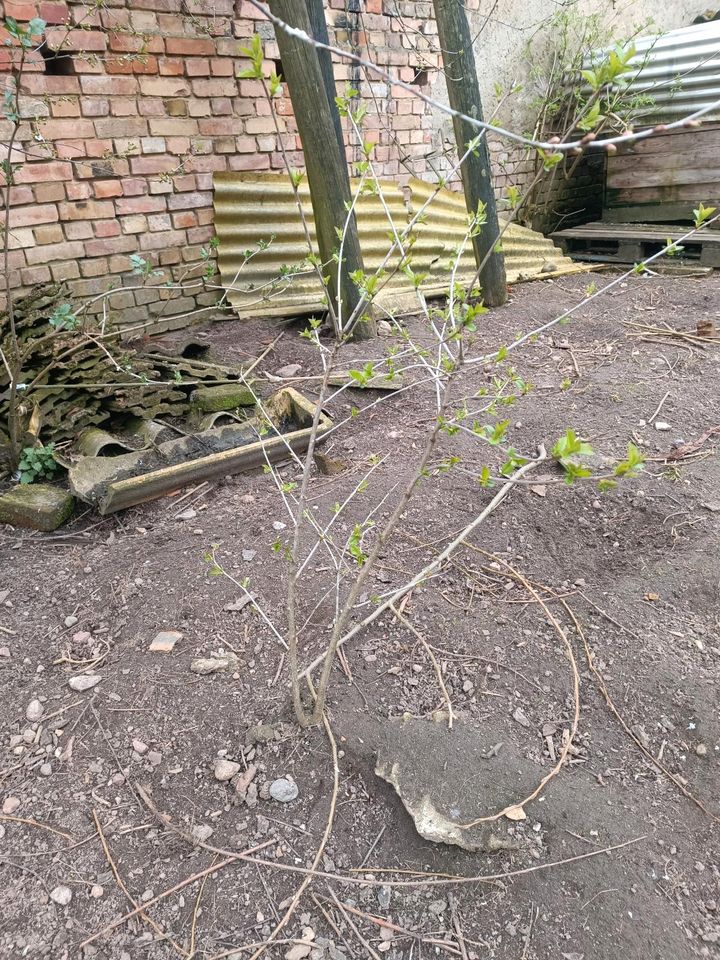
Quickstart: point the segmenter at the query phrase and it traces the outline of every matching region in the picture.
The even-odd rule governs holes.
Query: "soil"
[[[719,716],[720,435],[709,436],[689,458],[666,461],[669,452],[720,425],[720,349],[679,340],[642,340],[629,322],[694,330],[698,318],[719,316],[720,277],[698,278],[635,277],[510,356],[519,373],[535,387],[506,411],[512,444],[527,457],[572,427],[603,457],[620,458],[633,438],[649,458],[641,475],[602,495],[588,482],[566,485],[554,466],[537,467],[469,541],[529,577],[567,633],[580,673],[580,722],[569,761],[526,808],[527,820],[492,822],[502,849],[477,853],[422,840],[394,787],[375,774],[376,750],[391,717],[429,718],[445,701],[426,651],[404,624],[385,615],[349,643],[333,678],[328,716],[340,753],[336,819],[316,877],[268,957],[360,957],[537,960],[676,960],[720,956]],[[288,695],[286,658],[277,638],[252,606],[227,611],[243,591],[225,577],[210,577],[202,555],[215,543],[218,561],[237,582],[246,577],[263,611],[283,633],[286,566],[282,549],[291,525],[270,475],[243,475],[106,518],[80,508],[72,524],[50,536],[0,529],[0,805],[0,957],[101,958],[250,957],[243,945],[265,942],[304,876],[283,868],[309,866],[324,832],[334,784],[327,732],[297,729]],[[403,613],[436,650],[460,734],[476,731],[484,749],[447,766],[436,738],[419,734],[403,757],[447,798],[454,777],[459,806],[479,817],[504,809],[507,783],[543,780],[573,722],[573,675],[564,644],[539,603],[493,559],[465,548],[436,577],[412,593]],[[309,492],[313,513],[325,523],[367,471],[371,454],[385,457],[364,493],[337,522],[346,536],[375,506],[378,523],[391,508],[420,453],[434,412],[428,384],[384,399],[334,432],[323,451],[349,466],[336,476],[313,473]],[[499,466],[495,449],[461,432],[444,439],[438,462],[452,453],[462,462],[427,478],[376,572],[373,590],[380,594],[404,583],[488,503],[493,493],[476,482],[483,465]],[[488,335],[475,351],[507,343],[581,299],[587,276],[516,286],[510,304],[483,317]],[[318,550],[303,582],[302,663],[321,652],[334,611],[331,562]],[[269,322],[224,322],[211,331],[216,353],[224,362],[243,362],[278,335]],[[262,365],[268,373],[298,361],[308,377],[318,372],[318,357],[296,326],[284,326],[284,335]],[[674,783],[641,750],[610,711],[566,611],[542,586],[562,594],[582,626],[616,708],[635,737],[677,779]],[[150,906],[146,912],[176,947],[139,915],[102,932],[121,916],[216,863],[219,869]],[[326,405],[337,422],[382,394],[352,390]],[[459,393],[471,399],[500,369],[477,366],[464,375]],[[189,665],[221,651],[236,653],[229,670],[197,676]],[[344,346],[339,366],[381,355],[388,341]],[[230,861],[210,848],[240,851],[266,842],[263,865]],[[277,778],[294,779],[300,795],[286,804],[266,796]],[[218,758],[239,763],[242,789],[214,777]],[[163,629],[183,634],[170,654],[149,652],[150,641]],[[67,682],[84,671],[103,677],[90,691],[77,693]],[[194,843],[156,819],[141,790]],[[94,813],[127,894],[122,892],[102,847]],[[447,883],[445,876],[495,876],[490,882]],[[30,722],[25,711],[39,698],[44,717]],[[315,947],[292,943],[310,926]],[[312,397],[317,380],[294,384]],[[297,480],[299,470],[287,464],[282,479]],[[354,886],[338,877],[377,881]]]

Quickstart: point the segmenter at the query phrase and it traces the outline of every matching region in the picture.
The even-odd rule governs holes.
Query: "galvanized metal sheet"
[[[220,173],[215,175],[215,224],[219,242],[218,259],[223,285],[240,316],[294,315],[323,309],[323,289],[314,270],[303,263],[308,250],[308,239],[316,253],[316,240],[309,189],[304,182],[297,192],[303,210],[305,228],[289,178],[279,174]],[[421,223],[414,228],[415,239],[411,255],[414,273],[428,275],[421,288],[426,297],[447,294],[450,281],[448,263],[466,234],[468,221],[463,195],[414,179],[405,191],[394,182],[382,182],[380,192],[361,196],[357,203],[358,228],[366,273],[373,273],[383,265],[394,236],[393,230],[403,231],[412,216],[434,192],[438,191]],[[517,282],[574,267],[549,240],[536,232],[511,224],[502,239],[509,282]],[[387,310],[412,310],[418,300],[408,276],[396,269],[402,256],[399,250],[384,264],[388,275],[376,303]],[[468,244],[457,271],[457,280],[470,283],[476,271],[472,248]]]
[[[643,123],[670,122],[691,114],[720,100],[720,20],[672,31],[660,36],[643,37],[635,41],[636,54],[630,62],[632,70],[617,84],[630,96],[652,98],[652,103],[639,109],[638,113]],[[585,66],[590,67],[604,58],[608,51],[596,51],[588,59]],[[716,109],[707,115],[707,119],[720,119],[720,109]]]

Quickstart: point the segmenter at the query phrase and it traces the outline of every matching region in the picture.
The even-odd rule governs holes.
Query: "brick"
[[[169,173],[177,167],[177,159],[164,155],[156,156],[144,156],[132,158],[130,162],[132,174],[136,176],[141,175],[153,175]]]
[[[184,72],[184,62],[179,59],[160,59],[158,62],[159,72],[161,76],[183,76]]]
[[[213,76],[222,77],[230,77],[234,76],[234,66],[232,62],[227,60],[217,58],[213,58],[210,62],[210,68]]]
[[[52,264],[50,268],[54,282],[78,278],[80,275],[79,267],[76,261],[67,261],[57,264]]]
[[[30,227],[18,227],[10,231],[8,242],[8,249],[13,251],[18,250],[26,250],[30,247],[34,247],[37,242],[34,234]],[[24,259],[21,265],[25,265]],[[3,270],[5,265],[3,262]],[[3,282],[3,289],[5,285]]]
[[[233,171],[266,170],[270,168],[270,155],[256,154],[233,155],[228,158],[229,169]]]
[[[63,227],[59,224],[52,224],[36,227],[33,231],[34,237],[36,244],[59,243],[63,241],[64,237]]]
[[[186,242],[186,237],[184,232],[178,231],[156,232],[151,232],[141,235],[139,239],[141,250],[146,251],[164,249],[176,246],[183,246]]]
[[[138,35],[110,32],[108,38],[110,50],[138,54],[156,54],[165,52],[164,39],[158,35],[143,34]]]
[[[167,207],[166,201],[161,197],[138,196],[138,197],[119,198],[115,203],[115,207],[118,215],[144,213],[153,213],[165,211]]]
[[[193,192],[171,195],[168,199],[168,209],[172,210],[193,209],[205,206],[212,206],[213,198],[212,192]]]
[[[33,206],[18,208],[12,208],[10,215],[10,229],[48,223],[52,223],[58,221],[58,214],[57,207],[53,204],[37,204]]]
[[[108,271],[108,263],[107,259],[100,257],[101,258],[85,259],[79,263],[82,276],[88,278],[92,277],[105,276]]]
[[[111,102],[111,115],[114,117],[137,117],[138,113],[137,103],[134,99],[128,98],[114,98]]]
[[[138,90],[138,80],[133,77],[116,77],[88,75],[84,75],[79,78],[83,95],[114,96],[134,96]],[[149,82],[151,78],[146,78],[143,82]]]
[[[122,196],[123,192],[122,183],[118,180],[101,180],[92,185],[93,195],[98,199],[104,199]]]
[[[79,117],[81,113],[80,103],[64,100],[56,101],[51,104],[51,111],[53,118]]]
[[[97,138],[118,138],[122,137],[139,138],[148,134],[148,122],[144,118],[134,117],[130,117],[120,120],[113,118],[106,118],[95,120],[94,123]]]
[[[185,100],[177,99],[164,100],[164,106],[168,116],[175,117],[186,117],[188,114],[188,105]]]
[[[89,183],[81,181],[80,182],[74,181],[66,184],[66,191],[68,199],[72,201],[80,201],[89,199],[92,194],[92,188]]]
[[[211,116],[211,101],[208,99],[200,99],[193,97],[188,102],[188,108],[190,116],[195,117],[207,117]]]
[[[233,97],[237,96],[238,89],[237,84],[234,79],[226,79],[192,80],[192,92],[195,97],[205,98],[214,97]]]
[[[91,223],[84,221],[70,221],[64,224],[64,232],[68,240],[83,240],[93,237],[93,229]]]
[[[95,256],[108,256],[112,254],[127,253],[137,250],[137,242],[132,236],[120,236],[112,238],[87,241],[85,245],[85,254],[90,257]]]
[[[150,189],[146,180],[134,178],[127,178],[122,181],[122,192],[124,197],[134,197],[146,195]]]
[[[123,233],[128,234],[134,234],[147,231],[148,227],[147,219],[142,213],[121,218],[120,225]]]
[[[141,77],[139,80],[140,93],[144,96],[168,98],[184,96],[190,95],[191,90],[190,83],[182,78],[176,78],[161,76],[156,77]]]
[[[79,78],[73,76],[38,74],[29,73],[23,77],[23,87],[28,94],[47,95],[71,95],[80,93],[80,85]]]
[[[51,278],[50,269],[46,266],[24,268],[21,272],[21,277],[23,285],[28,286],[50,282]]]
[[[152,137],[141,138],[141,149],[144,154],[152,154],[165,153],[166,149],[166,142],[164,138]]]
[[[39,204],[60,200],[64,200],[66,195],[64,183],[58,183],[48,182],[46,183],[39,183],[32,189],[31,196]],[[13,193],[16,195],[21,188],[15,187]]]
[[[210,63],[209,59],[199,58],[187,60],[186,67],[186,73],[188,77],[195,77],[210,76]]]
[[[185,229],[197,226],[197,214],[193,211],[180,211],[182,212],[172,214],[172,226],[176,229]]]
[[[96,221],[93,225],[93,232],[95,237],[102,238],[106,238],[120,236],[121,230],[118,220],[102,220]]]
[[[171,229],[174,225],[169,214],[165,213],[161,214],[157,214],[149,215],[147,219],[149,229],[154,232],[158,231]]]
[[[44,264],[55,261],[61,261],[76,260],[80,258],[84,255],[84,247],[82,242],[78,241],[66,241],[56,244],[49,244],[35,247],[25,251],[28,265]]]
[[[49,24],[60,24],[65,23],[68,19],[69,12],[65,3],[57,2],[40,2],[37,16]]]
[[[15,173],[15,183],[31,183],[68,180],[72,179],[72,164],[65,162],[51,161],[25,164]]]
[[[108,42],[107,34],[101,31],[85,30],[68,30],[63,27],[49,27],[46,32],[46,39],[51,50],[92,52],[97,53],[107,50]]]
[[[110,201],[83,200],[76,203],[59,203],[59,211],[61,220],[65,221],[72,220],[87,220],[108,218],[114,216],[114,204]]]
[[[189,39],[177,37],[167,37],[166,42],[166,52],[171,55],[175,54],[183,56],[195,56],[212,55],[215,51],[215,44],[210,39]]]
[[[96,135],[92,121],[85,119],[53,119],[43,123],[41,130],[43,136],[46,140],[53,141],[62,139],[67,140],[71,140],[92,138]]]
[[[189,137],[191,137],[199,133],[198,121],[193,119],[151,119],[148,121],[151,136],[170,136],[183,134]]]

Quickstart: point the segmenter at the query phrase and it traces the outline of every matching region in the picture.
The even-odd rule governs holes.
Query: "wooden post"
[[[475,151],[465,160],[461,171],[467,208],[471,217],[476,214],[479,201],[485,205],[486,222],[479,234],[472,240],[478,268],[488,258],[479,275],[484,302],[490,306],[499,306],[507,301],[507,290],[504,259],[502,254],[494,251],[499,229],[487,140],[484,136]],[[463,3],[458,0],[434,0],[435,12],[440,44],[442,50],[449,101],[452,109],[482,121],[483,113],[472,45],[471,33]],[[458,153],[461,157],[466,151],[468,144],[477,137],[479,130],[466,122],[454,117],[454,127]]]
[[[357,286],[348,278],[351,272],[364,269],[355,216],[350,217],[344,240],[342,264],[334,260],[340,244],[337,231],[344,228],[351,199],[351,192],[346,156],[338,141],[336,119],[337,107],[333,97],[328,96],[318,51],[310,44],[289,35],[279,26],[275,30],[285,80],[288,86],[304,154],[320,256],[330,280],[330,294],[343,323],[347,321],[361,298]],[[269,0],[270,11],[288,24],[312,36],[313,30],[305,0]],[[353,330],[355,339],[366,339],[375,335],[375,324],[368,304],[368,319],[360,321]]]
[[[318,56],[325,86],[326,93],[331,106],[336,134],[340,148],[344,156],[345,146],[344,135],[339,113],[335,104],[336,90],[332,58],[328,50],[317,50]],[[312,35],[319,42],[329,45],[329,37],[323,0],[306,0]]]

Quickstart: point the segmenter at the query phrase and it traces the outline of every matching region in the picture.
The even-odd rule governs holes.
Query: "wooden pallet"
[[[675,224],[620,224],[599,221],[556,232],[550,235],[572,259],[629,264],[641,262],[664,247],[669,238],[676,242],[688,232],[688,227]],[[681,244],[683,250],[672,259],[699,262],[701,266],[720,268],[720,231],[707,229],[696,234]]]

